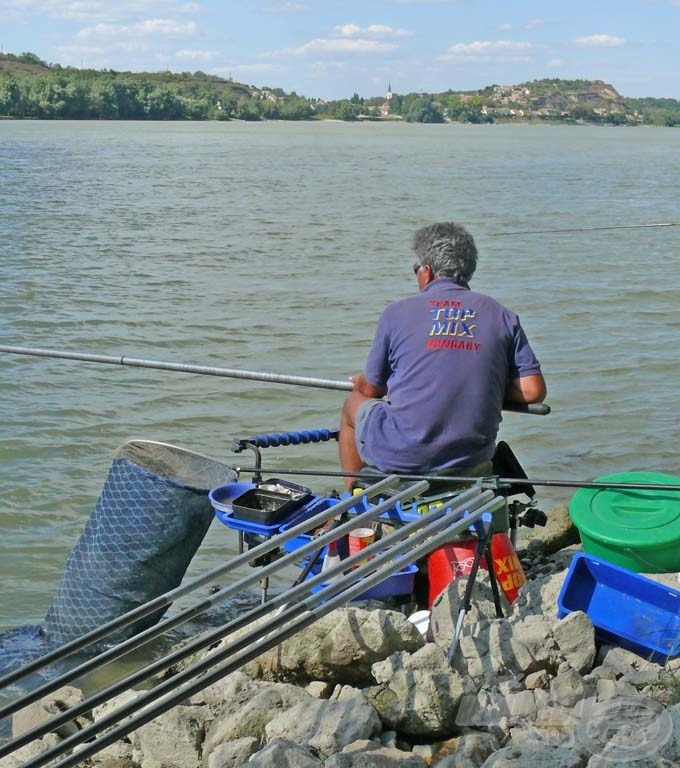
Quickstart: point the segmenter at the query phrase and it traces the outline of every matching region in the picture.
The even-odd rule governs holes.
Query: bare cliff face
[[[600,80],[591,81],[579,80],[574,81],[545,79],[513,86],[496,86],[493,93],[494,101],[501,105],[513,106],[530,110],[546,109],[563,111],[572,109],[578,105],[591,109],[598,109],[608,112],[626,112],[628,108],[625,100],[613,86]]]

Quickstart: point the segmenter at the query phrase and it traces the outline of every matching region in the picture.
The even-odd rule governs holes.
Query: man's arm
[[[362,373],[355,376],[350,377],[350,379],[354,384],[354,391],[358,392],[368,398],[381,398],[387,394],[387,388],[383,386],[379,386],[369,383],[364,374]]]
[[[547,394],[547,389],[544,378],[542,374],[533,374],[527,376],[515,379],[511,381],[505,394],[505,399],[510,402],[529,403],[538,403],[543,402]]]

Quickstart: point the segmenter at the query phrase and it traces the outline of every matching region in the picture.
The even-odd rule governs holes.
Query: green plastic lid
[[[678,491],[667,490],[581,489],[574,494],[569,506],[570,516],[580,532],[597,541],[617,546],[648,548],[669,544],[676,540],[680,546],[680,477],[660,473],[644,472],[629,472],[610,474],[596,478],[594,482],[604,482],[642,484],[679,485]]]

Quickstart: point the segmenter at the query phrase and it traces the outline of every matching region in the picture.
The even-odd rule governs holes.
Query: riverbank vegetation
[[[309,98],[277,88],[248,85],[202,72],[173,72],[142,73],[81,69],[46,63],[33,53],[0,54],[0,117],[42,119],[167,120],[256,120],[269,119],[294,120],[322,119],[353,120],[400,120],[425,123],[461,122],[482,123],[521,121],[580,122],[622,125],[650,125],[680,126],[680,100],[654,98],[632,99],[622,97],[611,85],[598,81],[545,79],[512,86],[491,85],[480,91],[400,94],[389,92],[386,97],[361,98],[356,93],[350,98],[330,101]]]

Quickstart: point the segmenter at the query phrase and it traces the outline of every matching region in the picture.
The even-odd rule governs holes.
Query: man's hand
[[[354,385],[354,391],[359,393],[368,398],[382,398],[387,392],[387,387],[380,387],[369,383],[364,374],[364,372],[350,377],[350,381],[352,381]]]

